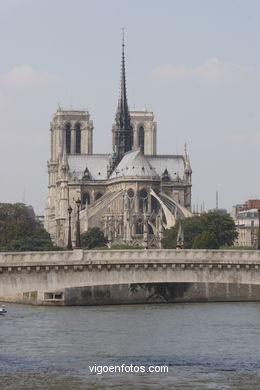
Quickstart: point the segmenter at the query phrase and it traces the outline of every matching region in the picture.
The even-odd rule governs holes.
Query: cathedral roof
[[[75,178],[76,176],[79,180],[83,179],[84,174],[88,174],[90,180],[107,180],[107,167],[109,163],[109,154],[96,154],[92,155],[68,155],[68,159],[70,174],[71,172]]]
[[[177,180],[179,176],[179,178],[183,178],[184,176],[184,170],[185,166],[184,163],[184,159],[182,155],[157,155],[153,156],[146,156],[149,162],[156,172],[161,178],[164,173],[166,169],[168,174],[169,180]]]
[[[158,176],[157,174],[147,159],[139,149],[137,150],[126,153],[116,168],[111,175],[110,178],[122,177],[123,176],[127,177],[131,176],[152,177]]]
[[[178,176],[183,177],[184,169],[184,161],[182,156],[167,156],[169,155],[161,156],[146,156],[139,149],[134,151],[126,153],[125,155],[111,175],[110,178],[123,177],[121,176],[130,177],[161,177],[166,169],[170,180],[176,180]]]
[[[116,168],[110,176],[110,179],[121,177],[138,177],[157,178],[160,180],[167,170],[167,175],[170,180],[178,180],[178,178],[183,178],[185,166],[183,156],[165,155],[160,155],[150,156],[144,155],[139,149],[137,150],[126,153]],[[96,154],[92,155],[68,155],[69,170],[72,175],[81,181],[85,177],[90,180],[107,180],[107,171],[110,161],[110,156],[107,154]]]

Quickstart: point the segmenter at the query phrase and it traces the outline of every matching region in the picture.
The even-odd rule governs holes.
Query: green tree
[[[194,248],[194,244],[198,248],[214,248],[218,249],[221,246],[231,246],[237,237],[237,234],[234,221],[228,214],[209,213],[205,213],[200,216],[189,217],[181,221],[184,233],[184,248],[187,249]],[[162,241],[163,248],[176,248],[176,242],[179,226],[178,221],[175,226],[165,231],[163,240]],[[211,233],[207,235],[204,233]]]
[[[205,227],[202,220],[199,216],[190,217],[182,220],[182,226],[184,233],[184,245],[185,249],[191,249],[192,247],[193,241],[197,235],[201,234],[204,231]],[[177,236],[179,228],[179,220],[175,226],[165,230],[163,239],[162,240],[162,244],[163,248],[169,248],[167,249],[176,248],[176,244]]]
[[[206,228],[205,230],[213,234],[218,243],[218,247],[226,245],[227,246],[232,246],[238,234],[236,230],[235,224],[233,219],[227,214],[220,214],[211,212],[209,213],[204,213],[201,217],[204,221]]]
[[[192,248],[195,249],[217,249],[219,248],[218,243],[215,237],[215,235],[207,231],[205,231],[203,232],[197,236],[195,238],[193,242]]]
[[[107,242],[107,238],[105,237],[103,233],[98,227],[96,227],[88,229],[88,231],[81,234],[81,247],[84,249],[92,249],[92,248],[105,246]]]
[[[28,251],[51,250],[56,250],[51,241],[50,236],[35,218],[34,212],[31,206],[27,206],[21,203],[10,204],[8,203],[0,203],[0,251]]]
[[[176,225],[164,231],[164,235],[162,239],[162,247],[166,249],[176,249],[176,245],[178,229],[177,223]]]

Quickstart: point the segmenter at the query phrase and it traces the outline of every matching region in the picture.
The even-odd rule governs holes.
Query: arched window
[[[77,123],[75,127],[76,129],[76,154],[80,154],[81,152],[81,132],[80,123]]]
[[[103,196],[103,194],[99,192],[95,195],[95,199],[97,200]]]
[[[126,136],[125,145],[125,152],[131,151],[132,150],[133,140],[133,129],[131,126],[130,129],[128,132],[126,132],[125,138]]]
[[[144,232],[142,219],[139,219],[136,224],[136,234],[143,234],[143,232]]]
[[[139,137],[139,146],[142,152],[144,152],[144,129],[142,125],[139,129],[138,135]]]
[[[66,146],[66,150],[69,155],[71,152],[71,125],[70,123],[66,123],[65,128],[65,134]]]
[[[88,192],[84,192],[83,194],[82,201],[83,207],[86,207],[86,204],[90,204],[90,197]]]
[[[147,211],[148,205],[148,193],[146,189],[144,188],[142,188],[139,193],[139,209],[142,213],[143,212]]]

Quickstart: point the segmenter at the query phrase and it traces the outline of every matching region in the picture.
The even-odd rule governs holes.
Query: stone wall
[[[98,305],[121,304],[156,303],[193,302],[219,302],[248,301],[260,301],[260,286],[256,285],[216,284],[218,283],[170,283],[166,284],[162,283],[157,285],[117,285],[84,287],[69,289],[65,289],[64,302],[65,305]]]
[[[116,285],[92,286],[65,289],[57,291],[54,295],[47,297],[44,301],[38,300],[37,291],[33,291],[13,296],[4,297],[0,297],[1,301],[31,304],[40,304],[56,306],[67,305],[102,305],[125,304],[173,303],[210,302],[241,302],[260,301],[260,286],[244,284],[245,285],[210,283],[157,283],[159,284],[125,285],[120,284]]]

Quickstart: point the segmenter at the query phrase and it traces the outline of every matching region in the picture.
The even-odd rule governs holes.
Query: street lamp
[[[260,250],[260,209],[257,210],[258,216],[258,242],[257,249]]]
[[[80,244],[80,222],[79,217],[81,202],[82,201],[78,198],[79,199],[75,202],[77,206],[77,215],[76,232],[76,244],[75,248],[80,249],[81,245]]]
[[[72,208],[69,204],[68,210],[69,218],[69,223],[68,236],[68,240],[67,249],[72,250],[72,246],[71,233],[71,218]]]

